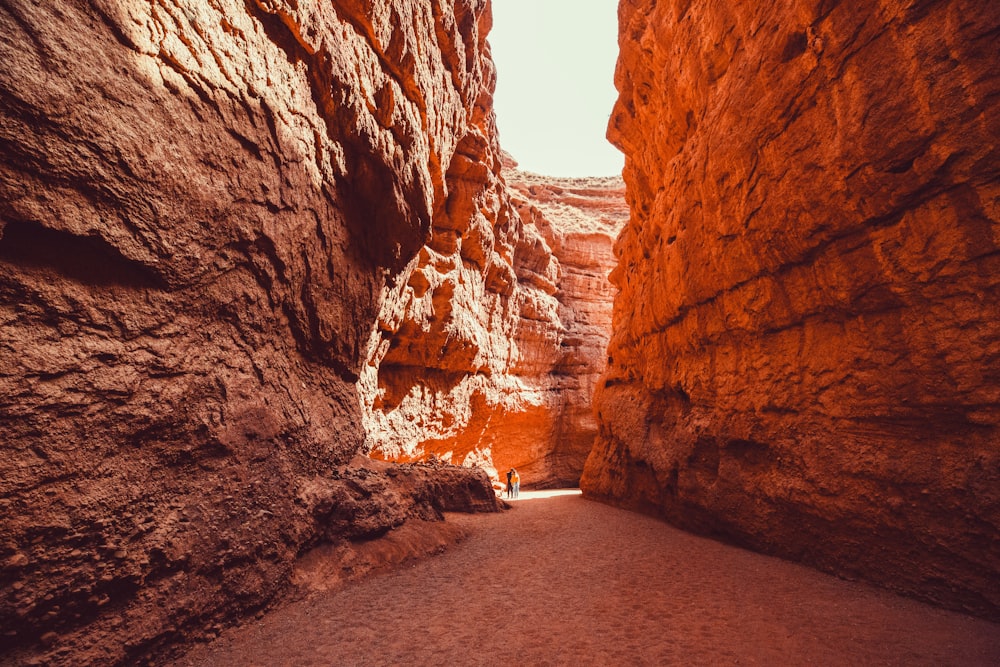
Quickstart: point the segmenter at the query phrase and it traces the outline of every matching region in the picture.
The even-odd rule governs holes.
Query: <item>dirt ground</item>
[[[1000,625],[945,611],[857,583],[843,581],[797,565],[687,534],[653,519],[585,500],[576,492],[523,492],[510,511],[495,515],[450,515],[448,519],[470,532],[466,540],[439,555],[296,601],[194,650],[174,663],[176,667],[198,666],[469,665],[1000,665]]]

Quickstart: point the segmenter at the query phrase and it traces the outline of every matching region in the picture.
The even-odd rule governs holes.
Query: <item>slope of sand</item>
[[[497,515],[452,515],[448,518],[470,532],[468,539],[443,554],[289,604],[244,627],[229,630],[212,644],[200,646],[176,662],[176,666],[474,665],[689,664],[712,665],[1000,665],[1000,625],[941,610],[856,583],[839,580],[804,567],[693,536],[652,519],[582,499],[577,493],[525,492],[510,511]]]

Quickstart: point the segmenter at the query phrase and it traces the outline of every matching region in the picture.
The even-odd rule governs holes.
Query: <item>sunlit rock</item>
[[[626,153],[625,179],[632,216],[617,244],[616,299],[608,368],[596,400],[601,433],[582,481],[586,494],[663,515],[678,524],[852,577],[860,577],[955,608],[1000,616],[1000,434],[1000,158],[1000,63],[996,49],[1000,4],[962,1],[764,3],[623,1],[620,14],[621,56],[616,82],[621,93],[608,134]]]
[[[369,362],[360,382],[372,455],[396,461],[424,460],[433,457],[457,464],[482,466],[499,482],[507,468],[516,466],[526,487],[576,485],[597,431],[591,409],[592,388],[603,369],[613,288],[606,278],[613,265],[612,241],[627,216],[621,179],[556,179],[505,169],[497,145],[484,142],[469,147],[471,160],[460,164],[463,191],[475,205],[451,206],[434,221],[431,240],[385,300],[379,328],[372,336]]]

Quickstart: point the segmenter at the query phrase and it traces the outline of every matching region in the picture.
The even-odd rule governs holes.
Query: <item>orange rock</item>
[[[603,370],[613,288],[606,277],[613,264],[612,241],[627,216],[621,179],[556,179],[504,169],[498,146],[478,142],[469,144],[470,160],[461,162],[461,186],[434,220],[431,241],[420,251],[416,264],[384,302],[379,330],[373,334],[369,364],[360,382],[372,455],[396,461],[424,460],[432,456],[458,464],[483,466],[500,486],[498,472],[517,466],[526,487],[576,485],[597,430],[590,407],[594,382]]]
[[[620,178],[553,178],[523,172],[507,171],[507,180],[522,219],[536,226],[559,263],[555,286],[560,326],[557,349],[547,349],[548,339],[535,336],[536,328],[523,319],[519,337],[521,350],[533,350],[524,356],[536,361],[524,366],[523,373],[533,372],[537,376],[536,385],[545,388],[550,421],[544,433],[524,435],[549,444],[540,469],[523,457],[512,457],[511,463],[533,487],[541,477],[548,485],[576,486],[597,433],[597,426],[592,407],[594,387],[605,368],[614,289],[607,278],[614,266],[613,241],[629,217],[624,198],[624,185]],[[523,265],[517,273],[530,283],[537,274]]]
[[[1000,5],[968,1],[739,4],[624,0],[621,9],[620,95],[608,136],[626,152],[625,180],[632,218],[617,244],[616,299],[609,368],[596,397],[601,434],[581,482],[588,495],[655,512],[681,525],[851,577],[860,577],[954,608],[1000,618],[1000,556],[995,549],[1000,523],[1000,219],[996,203],[1000,194],[1000,66],[996,46]]]
[[[383,530],[422,510],[419,502],[380,503],[396,496],[390,479],[375,486],[375,504],[351,503],[344,478],[362,474],[351,463],[365,439],[356,385],[386,284],[403,273],[447,208],[486,205],[463,194],[468,179],[477,179],[477,147],[496,144],[488,108],[495,77],[485,40],[490,20],[487,2],[472,0],[427,3],[344,0],[310,3],[275,0],[195,2],[13,2],[0,6],[0,443],[0,561],[14,594],[0,597],[1,662],[33,659],[46,664],[131,664],[170,650],[170,645],[270,603],[288,583],[294,559],[305,549],[346,538],[327,521],[370,520]],[[311,505],[300,496],[318,479],[328,482],[328,496]],[[57,636],[43,655],[30,655],[52,632]],[[471,241],[462,256],[484,261]],[[461,485],[479,474],[466,470]]]

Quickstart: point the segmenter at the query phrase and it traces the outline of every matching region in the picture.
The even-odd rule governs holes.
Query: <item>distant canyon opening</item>
[[[585,497],[658,516],[682,527],[986,619],[1000,620],[1000,131],[1000,4],[961,0],[821,0],[737,5],[700,0],[621,0],[616,102],[607,132],[626,157],[623,178],[557,179],[520,171],[503,150],[493,108],[492,11],[489,0],[290,1],[1,0],[0,10],[0,460],[0,662],[64,665],[154,662],[272,606],[304,579],[338,580],[345,571],[400,557],[396,545],[452,512],[499,512],[498,483],[505,468],[517,467],[527,488],[580,484]]]
[[[473,199],[474,207],[448,208],[433,220],[430,239],[386,295],[359,386],[371,456],[403,463],[430,459],[484,468],[500,490],[506,485],[505,470],[517,469],[525,489],[577,485],[598,430],[593,411],[593,390],[605,368],[614,290],[608,278],[615,265],[613,243],[629,217],[621,171],[622,156],[605,137],[616,93],[612,82],[617,52],[617,0],[601,0],[582,7],[570,0],[508,0],[493,5],[489,41],[498,72],[494,100],[498,138],[505,151],[501,161],[502,197],[490,201],[481,195]],[[476,181],[485,181],[488,171],[480,159]]]
[[[613,243],[628,217],[621,178],[555,178],[520,172],[509,158],[502,173],[509,192],[509,207],[500,211],[501,222],[467,210],[456,218],[472,222],[468,228],[446,223],[432,229],[432,237],[400,284],[386,298],[359,384],[371,456],[397,462],[435,460],[485,469],[499,491],[507,485],[503,472],[515,467],[525,488],[576,487],[598,430],[592,408],[593,390],[605,368],[614,290],[607,278],[614,266]]]

